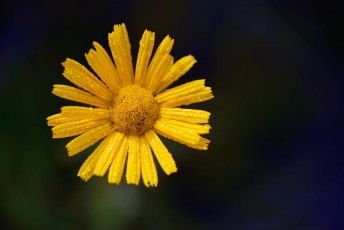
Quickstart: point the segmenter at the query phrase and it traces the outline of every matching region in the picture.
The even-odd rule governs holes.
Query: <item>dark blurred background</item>
[[[254,229],[344,229],[343,172],[343,66],[344,60],[343,1],[297,1],[277,0],[247,1],[237,0],[199,1],[195,0],[175,1],[74,1],[61,0],[36,2],[1,1],[0,62],[1,131],[0,136],[0,229],[7,229]],[[177,59],[192,53],[199,61],[177,84],[200,78],[207,78],[207,84],[213,88],[216,99],[189,107],[206,109],[212,112],[211,122],[213,129],[209,137],[212,141],[209,151],[197,151],[164,139],[164,142],[173,154],[179,170],[177,174],[166,176],[158,166],[159,186],[155,188],[128,186],[123,179],[120,186],[108,185],[107,177],[91,179],[87,184],[76,176],[80,166],[90,153],[91,149],[69,159],[64,145],[71,139],[51,140],[51,130],[46,124],[46,117],[59,112],[60,106],[75,104],[51,95],[52,85],[67,82],[62,76],[62,62],[68,57],[87,65],[84,55],[92,46],[92,41],[99,41],[108,51],[107,34],[113,30],[113,25],[125,22],[132,46],[133,59],[136,59],[139,41],[145,28],[156,32],[156,45],[168,34],[176,40],[171,54]]]

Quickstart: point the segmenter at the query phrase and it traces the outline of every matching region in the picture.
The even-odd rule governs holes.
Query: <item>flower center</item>
[[[155,122],[159,117],[159,107],[157,102],[154,98],[151,92],[147,90],[136,85],[130,85],[119,90],[113,101],[113,105],[111,119],[114,124],[115,130],[126,134],[133,135],[139,135],[144,134],[148,130],[152,128]]]

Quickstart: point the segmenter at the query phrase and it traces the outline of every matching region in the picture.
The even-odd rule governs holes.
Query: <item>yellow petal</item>
[[[160,135],[178,142],[182,144],[192,144],[190,145],[198,144],[199,140],[200,140],[201,136],[193,132],[188,129],[173,125],[170,124],[165,122],[160,119],[155,122],[154,126],[154,130],[158,132]]]
[[[173,60],[174,60],[172,56],[168,54],[167,54],[163,56],[160,62],[157,66],[154,72],[150,73],[149,78],[149,82],[145,86],[147,89],[152,91],[153,93],[161,81],[162,79],[171,68],[173,64]]]
[[[152,148],[157,159],[164,172],[168,175],[172,173],[177,172],[177,168],[172,156],[165,146],[161,141],[157,134],[152,130],[147,130],[149,131],[146,131],[145,135],[151,147]]]
[[[91,105],[102,108],[106,108],[111,105],[111,101],[107,101],[99,98],[89,93],[79,89],[70,86],[62,85],[54,85],[54,89],[53,89],[52,93],[59,97],[78,102],[84,103],[90,105]]]
[[[165,76],[160,83],[156,88],[153,93],[157,93],[166,88],[174,82],[176,81],[182,76],[196,63],[196,59],[191,55],[189,55],[182,58],[172,65],[172,66],[169,71]]]
[[[112,92],[116,92],[120,89],[122,84],[114,64],[109,56],[105,50],[99,43],[95,42],[93,44],[95,48],[95,51],[94,49],[90,49],[89,53],[85,55],[87,61],[92,68],[97,74],[100,78],[108,87]]]
[[[151,56],[154,44],[155,34],[156,33],[145,30],[141,40],[140,42],[140,46],[138,55],[137,60],[135,74],[135,84],[140,85],[138,86],[143,86],[145,85],[145,81],[148,68],[148,64]]]
[[[97,120],[109,118],[111,115],[109,110],[108,109],[94,108],[89,107],[73,106],[65,106],[61,108],[62,113],[61,111],[62,116],[69,118],[86,119]]]
[[[209,100],[213,98],[214,98],[212,91],[210,87],[207,87],[197,92],[191,93],[188,95],[183,96],[178,98],[178,99],[171,100],[167,102],[161,103],[161,106],[170,107],[178,107],[183,105],[187,105],[195,103],[197,103]]]
[[[188,130],[197,134],[208,134],[211,127],[209,124],[193,124],[191,123],[178,121],[173,119],[168,119],[160,117],[159,121],[174,127],[180,129],[184,130]]]
[[[169,36],[166,36],[159,46],[150,64],[148,69],[147,80],[145,87],[153,92],[155,92],[156,89],[166,74],[171,68],[172,67],[174,58],[169,54],[172,48],[174,42],[173,38],[172,40]]]
[[[118,185],[120,183],[123,173],[126,159],[128,150],[128,136],[124,136],[120,148],[114,158],[109,170],[108,178],[108,182],[110,183],[114,183]]]
[[[76,85],[93,94],[107,101],[111,101],[111,100],[113,96],[109,89],[89,71],[89,70],[79,63],[71,59],[67,59],[62,65],[66,68],[65,69],[63,73],[64,77]]]
[[[169,54],[172,49],[174,41],[171,37],[167,35],[160,44],[157,49],[155,53],[149,66],[149,72],[154,72],[155,70],[155,69],[160,62],[164,55]]]
[[[94,174],[94,169],[102,153],[108,142],[108,138],[105,138],[95,150],[87,159],[83,164],[79,170],[77,176],[81,177],[84,181],[88,181]]]
[[[139,137],[140,141],[140,149],[141,161],[142,175],[143,181],[146,187],[150,187],[151,186],[156,187],[158,183],[158,179],[157,172],[154,162],[150,147],[145,136],[141,136]]]
[[[166,108],[162,107],[164,108],[160,108],[160,117],[162,118],[178,120],[180,121],[192,123],[208,123],[210,115],[210,113],[206,111],[200,110],[189,109],[175,108]]]
[[[132,59],[129,40],[128,35],[126,28],[124,24],[120,24],[122,25],[116,25],[114,26],[114,30],[111,34],[110,32],[108,39],[109,39],[109,45],[111,49],[112,55],[115,62],[118,73],[118,74],[122,80],[123,84],[123,86],[131,85],[134,81],[134,76],[132,63]]]
[[[167,90],[165,92],[158,94],[155,98],[158,102],[161,107],[175,107],[205,101],[210,99],[214,97],[210,87],[205,87],[205,80],[203,79],[201,80],[197,80],[190,82],[184,84]]]
[[[181,96],[189,95],[191,93],[199,91],[205,88],[205,80],[203,79],[199,80],[192,81],[172,88],[168,89],[165,91],[155,96],[155,98],[160,104],[174,99],[178,99]]]
[[[75,121],[85,120],[94,120],[92,121],[99,120],[109,118],[111,115],[109,110],[105,109],[76,106],[65,106],[61,108],[61,113],[50,116],[47,118],[48,124],[48,126],[55,126]]]
[[[72,156],[82,151],[90,146],[94,144],[99,140],[110,134],[113,130],[111,121],[106,123],[98,127],[94,128],[87,132],[77,137],[71,141],[66,145],[68,152],[69,156]]]
[[[185,144],[189,147],[200,150],[207,150],[208,148],[208,146],[210,142],[211,141],[203,137],[202,136],[197,144]]]
[[[82,120],[74,121],[58,125],[53,128],[52,127],[53,134],[53,138],[61,138],[74,136],[82,134],[92,129],[102,125],[109,122],[106,120],[99,120],[93,121],[95,120],[84,119],[86,120]]]
[[[108,141],[98,161],[94,170],[94,174],[98,176],[103,176],[108,169],[113,160],[115,155],[117,154],[120,147],[122,143],[122,141],[124,134],[117,132],[114,133],[109,135]]]
[[[140,171],[141,173],[140,164],[140,152],[139,154],[140,149],[140,145],[139,141],[138,136],[133,135],[129,137],[129,141],[128,146],[129,144],[128,154],[128,158],[126,176],[126,180],[128,184],[133,184],[138,185],[140,180]]]
[[[62,114],[60,113],[58,114],[52,115],[47,118],[47,122],[48,126],[55,126],[66,123],[78,120],[80,119],[73,117],[68,117],[62,116]]]
[[[174,126],[165,123],[159,122],[158,121],[154,128],[155,131],[159,134],[167,138],[175,141],[185,145],[192,148],[202,150],[206,150],[208,149],[208,145],[210,142],[208,139],[204,138],[197,134],[189,130]]]

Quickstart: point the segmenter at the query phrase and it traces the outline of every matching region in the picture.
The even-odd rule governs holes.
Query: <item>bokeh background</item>
[[[344,60],[343,1],[301,1],[274,0],[250,1],[234,0],[200,1],[195,0],[175,1],[78,1],[60,0],[38,2],[2,1],[0,11],[0,76],[1,120],[0,143],[0,229],[244,229],[344,229],[343,142],[343,66]],[[177,174],[166,176],[158,166],[159,187],[129,186],[122,180],[121,186],[109,185],[106,178],[93,178],[87,184],[76,176],[78,169],[90,153],[91,149],[69,159],[64,145],[71,139],[51,140],[51,132],[46,123],[46,117],[59,112],[59,107],[72,103],[51,95],[52,85],[67,82],[62,76],[62,63],[68,56],[86,65],[84,54],[92,47],[92,41],[98,41],[107,48],[107,34],[113,30],[113,24],[126,23],[132,46],[133,59],[137,57],[138,43],[145,28],[155,31],[157,44],[168,34],[176,40],[171,54],[177,59],[192,53],[199,61],[177,84],[203,77],[207,79],[207,84],[213,88],[215,99],[191,107],[212,111],[211,123],[213,128],[209,137],[212,141],[209,151],[197,151],[164,139],[165,143],[173,154],[179,170]]]

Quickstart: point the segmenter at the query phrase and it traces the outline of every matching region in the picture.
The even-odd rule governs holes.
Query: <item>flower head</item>
[[[158,178],[152,151],[166,175],[176,172],[177,168],[171,154],[161,141],[157,133],[163,136],[195,149],[206,150],[210,141],[199,134],[209,134],[210,127],[208,123],[210,113],[202,110],[178,108],[178,107],[208,100],[214,97],[210,87],[205,87],[205,80],[197,80],[172,88],[164,90],[188,71],[196,62],[195,58],[190,55],[182,58],[176,62],[170,54],[174,41],[168,35],[161,43],[151,59],[155,36],[154,32],[145,31],[141,40],[136,64],[135,73],[133,68],[128,34],[125,25],[114,25],[114,30],[108,37],[113,61],[101,45],[94,41],[94,48],[85,55],[88,63],[98,77],[76,61],[68,59],[62,64],[65,68],[63,76],[78,87],[55,84],[52,93],[59,97],[88,105],[92,107],[74,106],[66,106],[61,108],[61,112],[47,118],[49,126],[53,126],[53,138],[60,138],[77,136],[66,145],[69,156],[73,156],[101,140],[99,145],[83,164],[77,175],[87,182],[93,175],[102,176],[108,171],[108,183],[120,184],[126,162],[126,180],[128,184],[138,185],[142,174],[143,181],[146,186],[157,186]]]

